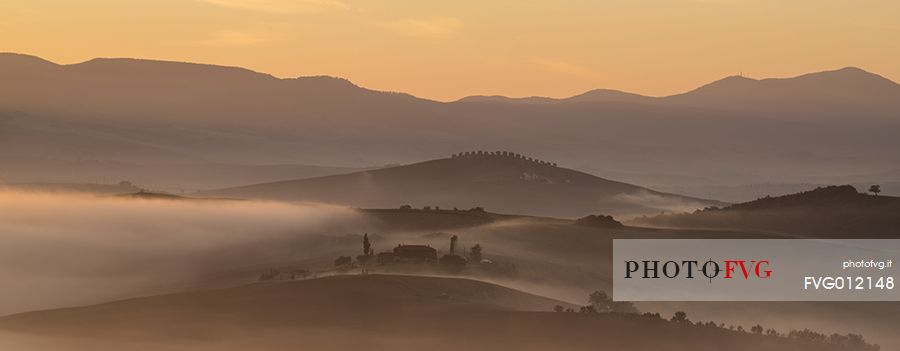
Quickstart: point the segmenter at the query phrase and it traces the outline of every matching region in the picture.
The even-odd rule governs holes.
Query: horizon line
[[[100,60],[124,60],[182,64],[242,70],[263,76],[267,76],[275,79],[282,80],[313,78],[327,78],[345,81],[358,88],[377,92],[408,95],[420,99],[443,103],[449,103],[460,102],[469,98],[500,98],[512,100],[543,99],[558,101],[562,101],[597,91],[615,92],[655,99],[671,97],[688,93],[717,82],[729,79],[740,78],[758,82],[769,80],[784,80],[798,78],[810,75],[848,70],[857,70],[883,78],[895,84],[900,85],[900,83],[878,73],[867,70],[858,66],[848,66],[818,71],[809,71],[788,76],[757,78],[746,76],[741,71],[737,74],[725,76],[677,93],[665,95],[650,95],[613,88],[592,88],[573,95],[561,96],[530,95],[518,96],[485,93],[487,94],[472,93],[458,98],[446,100],[427,97],[404,91],[385,89],[370,88],[356,83],[353,79],[343,76],[326,74],[288,76],[280,76],[242,66],[183,60],[130,57],[109,57],[99,56],[78,62],[66,63],[58,63],[40,56],[26,53],[7,51],[0,51],[0,55],[14,55],[27,57],[40,60],[61,67],[74,66]]]

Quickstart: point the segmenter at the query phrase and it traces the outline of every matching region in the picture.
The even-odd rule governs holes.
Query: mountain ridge
[[[591,97],[608,95],[620,99],[624,98],[633,99],[664,99],[691,93],[709,87],[735,80],[740,80],[746,82],[780,82],[784,81],[818,79],[825,78],[830,79],[836,76],[850,77],[858,79],[862,77],[880,81],[889,86],[900,88],[900,84],[886,77],[855,66],[848,66],[840,68],[806,73],[785,77],[773,77],[757,79],[739,75],[728,76],[699,86],[680,93],[658,96],[646,95],[608,88],[596,88],[571,96],[558,98],[535,95],[524,97],[511,97],[503,95],[471,95],[444,103],[481,101],[530,102],[594,101]],[[421,99],[435,101],[430,99],[419,97],[408,93],[367,89],[360,86],[346,78],[327,75],[318,75],[287,77],[277,77],[273,75],[238,66],[225,65],[183,61],[120,57],[97,57],[85,61],[69,64],[59,64],[34,55],[10,52],[0,52],[0,64],[11,61],[23,61],[40,62],[58,67],[69,68],[86,68],[100,66],[122,65],[126,64],[163,65],[173,67],[188,67],[242,72],[276,80],[297,80],[307,78],[327,78],[347,83],[352,86],[366,90],[387,93],[408,95]],[[15,57],[19,60],[9,60]]]
[[[680,93],[660,96],[650,96],[613,89],[594,89],[572,96],[557,98],[538,96],[518,98],[496,95],[487,96],[477,95],[464,97],[454,102],[482,102],[533,103],[597,102],[626,102],[648,104],[675,104],[684,103],[683,99],[687,96],[704,93],[710,90],[735,88],[754,89],[762,85],[783,84],[781,83],[793,84],[799,82],[812,82],[816,84],[830,84],[840,86],[847,81],[852,81],[872,85],[880,84],[882,88],[893,89],[895,94],[900,94],[900,84],[880,75],[852,66],[837,69],[806,73],[795,76],[757,79],[739,75],[728,76]],[[688,106],[704,106],[704,104],[696,102],[687,102]]]
[[[327,77],[278,78],[239,68],[130,59],[100,59],[74,65],[58,65],[33,56],[2,54],[0,60],[0,159],[37,159],[63,163],[87,159],[137,164],[198,162],[224,164],[329,164],[352,167],[432,159],[464,148],[513,149],[555,160],[595,174],[671,174],[712,177],[725,182],[764,182],[792,178],[794,182],[811,182],[809,174],[880,173],[889,164],[900,162],[896,132],[900,124],[900,93],[895,99],[895,88],[878,95],[850,84],[850,98],[836,98],[837,89],[798,94],[796,88],[773,90],[752,99],[731,93],[711,98],[695,95],[684,101],[649,98],[612,90],[595,90],[565,102],[520,104],[516,103],[439,102],[401,93],[370,90],[343,79]],[[860,76],[867,82],[875,79],[851,69],[834,74]],[[28,162],[4,164],[21,175]],[[677,179],[664,178],[646,184],[677,185]],[[87,179],[57,179],[58,182],[98,182]],[[19,179],[23,182],[39,182],[38,175]],[[644,178],[622,179],[632,183],[645,183]]]

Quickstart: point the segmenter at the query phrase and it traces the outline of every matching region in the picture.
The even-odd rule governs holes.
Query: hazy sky
[[[59,63],[75,63],[95,57],[137,57],[242,66],[282,77],[324,74],[348,78],[360,85],[381,90],[402,91],[443,101],[474,94],[569,96],[594,88],[612,88],[652,95],[674,94],[738,72],[751,77],[779,77],[854,65],[899,81],[900,73],[900,1],[892,0],[479,0],[432,1],[284,0],[0,0],[0,50],[37,55]]]

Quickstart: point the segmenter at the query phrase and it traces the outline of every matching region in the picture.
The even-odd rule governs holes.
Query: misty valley
[[[644,225],[673,215],[635,217],[623,223],[610,216],[589,215],[575,220],[539,216],[496,213],[485,207],[462,208],[434,205],[363,209],[317,202],[290,202],[183,196],[145,191],[110,195],[71,191],[5,190],[0,193],[0,221],[2,225],[0,280],[17,283],[3,290],[0,324],[6,345],[39,349],[62,343],[87,348],[186,349],[241,349],[258,345],[279,349],[300,342],[317,347],[398,347],[395,337],[415,334],[420,345],[459,345],[459,334],[476,339],[482,347],[498,347],[513,338],[518,349],[545,349],[550,335],[571,337],[567,349],[594,349],[597,332],[631,349],[659,350],[656,342],[617,337],[623,333],[664,333],[674,340],[715,340],[716,345],[753,349],[759,344],[788,349],[875,350],[874,344],[891,345],[897,310],[891,303],[871,303],[862,308],[852,303],[743,303],[726,307],[719,303],[624,303],[596,297],[611,293],[612,238],[785,238],[803,234],[780,234],[751,227],[722,229],[716,221],[704,226],[702,216],[710,210],[694,212],[690,227]],[[798,201],[797,208],[810,211],[818,206],[814,194],[831,189],[823,188],[805,194],[809,202]],[[813,213],[791,219],[798,224],[815,225],[819,218]],[[355,340],[336,343],[332,339],[343,333],[359,334]],[[484,334],[502,324],[521,329]],[[895,200],[882,210],[894,213],[899,208]],[[720,211],[736,211],[746,204],[727,205]],[[222,333],[228,334],[229,346],[219,344]],[[694,349],[717,349],[698,341]],[[753,218],[755,211],[730,213]],[[206,320],[201,326],[178,321]]]

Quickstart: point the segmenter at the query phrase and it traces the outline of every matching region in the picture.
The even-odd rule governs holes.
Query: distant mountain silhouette
[[[337,77],[280,78],[240,68],[200,64],[132,59],[99,59],[63,66],[32,56],[0,53],[0,163],[0,182],[9,176],[20,182],[106,183],[122,179],[45,179],[49,168],[87,160],[138,165],[161,164],[219,164],[239,167],[271,164],[365,166],[430,159],[469,148],[513,149],[547,158],[596,174],[661,174],[650,182],[658,185],[698,176],[731,183],[776,181],[809,182],[812,174],[876,174],[899,162],[900,98],[896,82],[853,68],[783,79],[728,78],[680,95],[657,98],[610,90],[596,90],[566,99],[481,97],[446,103],[417,98],[407,94],[369,90]],[[193,181],[189,184],[166,184],[173,187],[204,188]],[[261,181],[289,179],[291,174],[277,174]],[[214,166],[205,172],[211,179],[216,175]]]
[[[790,78],[772,78],[759,80],[740,76],[731,76],[708,84],[688,92],[664,97],[653,97],[607,89],[592,90],[579,95],[561,99],[544,97],[512,98],[501,96],[474,96],[463,98],[459,102],[475,102],[484,101],[514,103],[614,102],[621,102],[670,106],[687,106],[731,110],[736,112],[758,114],[768,117],[795,119],[851,118],[858,115],[873,116],[886,120],[895,119],[900,115],[900,104],[896,103],[900,96],[900,85],[879,75],[854,67],[847,67],[842,69],[807,74]]]
[[[564,101],[573,102],[621,102],[636,103],[649,104],[657,102],[659,98],[645,96],[637,94],[625,92],[617,90],[607,89],[596,89],[564,99]]]
[[[608,180],[573,170],[511,156],[489,155],[471,155],[429,161],[403,166],[339,175],[245,186],[200,193],[203,196],[325,202],[368,208],[393,208],[407,203],[416,207],[437,206],[442,209],[482,207],[491,211],[516,214],[541,215],[573,218],[599,212],[620,215],[631,215],[697,208],[719,203],[718,202],[662,193],[625,183]]]
[[[639,224],[686,228],[720,228],[771,231],[811,237],[864,238],[900,238],[900,215],[900,197],[878,196],[859,193],[855,188],[849,185],[822,187],[810,191],[775,197],[767,197],[744,203],[736,204],[721,208],[712,208],[687,214],[670,214],[647,218],[639,218],[634,221]]]
[[[456,101],[459,102],[489,102],[510,103],[514,103],[537,104],[558,102],[560,100],[554,98],[534,96],[530,97],[513,98],[499,95],[493,95],[489,96],[481,95],[475,95],[471,96],[468,96]]]
[[[738,76],[729,77],[709,84],[689,92],[665,98],[666,103],[727,109],[763,115],[769,117],[801,119],[820,119],[845,118],[854,119],[858,116],[868,116],[895,121],[900,114],[900,106],[897,102],[900,97],[900,85],[881,76],[853,67],[848,67],[843,69],[807,74],[791,78],[757,80]]]
[[[479,95],[470,96],[457,100],[457,102],[488,102],[511,103],[536,104],[571,102],[619,102],[642,103],[653,103],[659,99],[657,98],[615,90],[607,89],[596,89],[584,93],[567,98],[554,98],[537,96],[518,98],[514,98],[498,95],[487,96]]]

